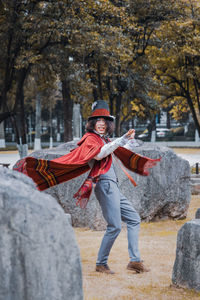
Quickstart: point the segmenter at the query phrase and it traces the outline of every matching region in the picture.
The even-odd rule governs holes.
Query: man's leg
[[[139,215],[134,209],[130,202],[120,193],[120,200],[121,218],[127,225],[127,227],[128,249],[130,258],[130,261],[140,261],[140,254],[138,246],[139,235],[140,225],[140,217]]]
[[[96,261],[97,266],[100,265],[107,265],[108,256],[115,240],[121,230],[121,225],[120,202],[120,195],[117,183],[109,180],[100,180],[97,184],[95,188],[95,194],[98,200],[102,210],[103,215],[107,223],[107,229],[102,240],[100,248],[98,254],[97,263]]]
[[[136,271],[137,273],[150,271],[149,270],[149,269],[145,267],[141,260],[140,255],[138,244],[139,237],[140,223],[140,217],[131,204],[126,198],[125,196],[120,193],[120,201],[121,215],[122,221],[124,221],[127,225],[128,250],[129,251],[130,261],[127,267],[130,270]]]

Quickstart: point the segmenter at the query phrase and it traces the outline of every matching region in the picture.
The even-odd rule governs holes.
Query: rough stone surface
[[[191,193],[194,195],[199,195],[200,193],[200,175],[198,174],[191,174]]]
[[[188,288],[193,289],[200,291],[200,219],[195,219],[191,221],[184,224],[179,231],[178,234],[177,240],[176,257],[173,269],[172,277],[172,281],[175,285]]]
[[[166,218],[180,219],[186,216],[191,197],[190,184],[190,166],[188,162],[175,154],[171,149],[164,147],[159,147],[153,144],[148,146],[144,143],[142,146],[133,148],[131,150],[140,154],[153,158],[163,157],[161,161],[157,166],[150,170],[150,177],[142,176],[129,172],[138,185],[135,188],[121,169],[117,166],[117,172],[119,180],[119,186],[124,195],[129,199],[144,221],[148,221]],[[73,226],[88,227],[100,230],[105,228],[105,223],[103,219],[100,207],[93,193],[88,204],[86,209],[83,210],[76,206],[73,197],[74,194],[79,188],[88,174],[85,174],[72,180],[46,190],[46,193],[50,193],[64,208],[66,212],[71,214]],[[30,155],[39,158],[52,159],[64,155],[76,146],[76,142],[69,142],[49,150],[36,151]]]
[[[67,219],[69,220],[67,221],[71,224],[69,225],[72,225],[72,222],[71,215],[67,213],[65,214]]]
[[[195,219],[200,219],[200,208],[198,208],[195,215]]]
[[[61,207],[54,198],[47,194],[37,191],[34,184],[31,179],[20,173],[4,168],[0,168],[0,176],[1,180],[0,191],[0,300],[50,300],[83,299],[81,266],[79,250],[75,238],[72,226],[70,225],[65,213]]]

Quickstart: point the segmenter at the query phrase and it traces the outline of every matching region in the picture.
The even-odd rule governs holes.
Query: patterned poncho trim
[[[46,189],[77,177],[90,170],[88,177],[86,179],[80,188],[74,196],[76,199],[76,204],[83,208],[85,208],[92,192],[93,186],[98,180],[99,176],[106,173],[110,169],[112,162],[112,158],[111,154],[99,161],[95,160],[94,166],[90,169],[88,162],[96,156],[100,151],[104,143],[99,135],[89,132],[91,133],[86,133],[78,143],[78,147],[74,149],[69,153],[53,160],[37,159],[32,157],[28,157],[18,162],[14,169],[24,173],[33,179],[36,184],[38,190],[42,191]],[[114,152],[115,155],[127,169],[135,173],[145,176],[149,175],[148,169],[154,166],[161,159],[152,159],[135,153],[123,147],[119,147]],[[134,185],[137,185],[132,178],[124,168],[123,168],[126,174]]]

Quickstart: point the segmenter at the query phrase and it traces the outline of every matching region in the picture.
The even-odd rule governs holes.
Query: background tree
[[[197,1],[183,1],[179,3],[179,11],[182,13],[179,19],[163,23],[160,32],[156,32],[160,42],[160,47],[155,47],[152,53],[152,63],[154,64],[156,76],[162,86],[162,87],[159,91],[161,101],[164,99],[163,105],[171,107],[171,112],[176,119],[181,119],[188,110],[191,112],[196,128],[200,134],[200,103],[199,99],[200,89],[200,69],[199,65],[200,61],[200,34],[199,18],[200,8]]]
[[[69,28],[70,18],[66,18],[66,14],[70,14],[71,5],[72,1],[50,1],[46,2],[42,1],[3,1],[1,8],[0,31],[0,37],[3,42],[1,57],[2,62],[1,66],[2,76],[0,79],[1,88],[0,107],[2,111],[1,120],[5,119],[8,116],[12,116],[16,132],[17,144],[22,146],[26,144],[26,131],[24,122],[25,118],[24,113],[24,94],[23,89],[25,80],[33,65],[40,64],[44,57],[44,51],[48,49],[49,52],[56,48],[60,44],[66,44],[67,40],[65,34]],[[8,94],[12,91],[15,96],[14,104],[9,102]]]
[[[52,95],[61,93],[63,101],[62,112],[64,123],[64,141],[70,141],[73,137],[72,130],[73,126],[72,117],[74,101],[80,103],[84,117],[89,114],[90,104],[96,99],[106,99],[110,104],[111,114],[116,115],[116,130],[115,135],[120,135],[123,123],[133,119],[150,120],[155,126],[155,114],[159,112],[158,106],[163,104],[165,99],[165,108],[175,115],[179,115],[177,108],[189,106],[198,127],[199,95],[199,29],[198,16],[199,8],[196,1],[188,1],[174,0],[169,3],[165,1],[145,0],[131,1],[105,0],[93,1],[89,0],[71,1],[67,0],[57,1],[53,0],[45,1],[13,1],[6,0],[0,3],[0,37],[4,46],[0,49],[0,110],[0,120],[11,117],[15,128],[17,143],[22,146],[26,144],[26,127],[27,83],[35,69],[39,79],[36,84],[36,89],[48,95],[55,82],[60,81],[56,88],[58,92],[52,91]]]

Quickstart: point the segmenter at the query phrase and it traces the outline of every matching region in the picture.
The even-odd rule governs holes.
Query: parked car
[[[148,129],[145,129],[144,132],[143,132],[137,136],[139,137],[137,138],[144,139],[148,137]]]
[[[156,128],[156,137],[163,138],[161,137],[165,137],[169,135],[170,129],[164,128]]]
[[[166,137],[170,131],[170,129],[162,128],[156,128],[156,136],[159,137]],[[147,138],[149,134],[148,131],[148,129],[145,129],[147,130],[143,130],[145,131],[139,135],[138,134],[138,138],[144,139],[142,138]]]

